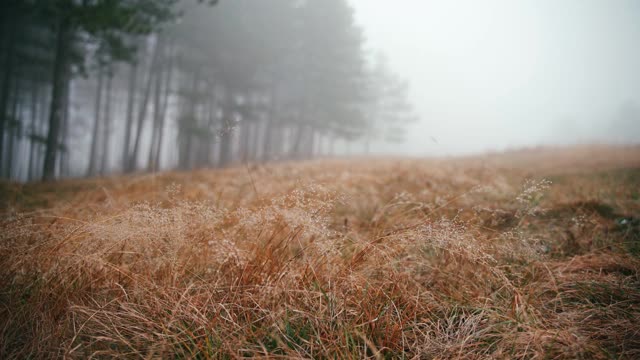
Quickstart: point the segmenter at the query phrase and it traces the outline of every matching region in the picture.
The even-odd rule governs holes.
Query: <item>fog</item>
[[[389,155],[416,156],[458,155],[536,146],[603,143],[627,144],[640,142],[640,5],[637,1],[545,0],[374,1],[370,0],[185,0],[47,1],[0,2],[0,178],[25,181],[144,172],[230,167],[244,164],[340,157]]]
[[[637,110],[640,94],[640,2],[629,0],[623,1],[571,0],[560,1],[544,0],[455,0],[398,0],[391,2],[364,0],[351,0],[357,21],[363,29],[369,51],[385,53],[395,71],[411,81],[410,97],[422,121],[413,125],[406,143],[392,148],[393,152],[416,154],[458,154],[537,145],[587,143],[593,142],[622,143],[638,142],[640,138],[640,121]]]

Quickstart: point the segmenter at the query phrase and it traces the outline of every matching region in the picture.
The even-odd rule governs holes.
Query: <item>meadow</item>
[[[457,158],[373,158],[337,159],[245,165],[221,170],[203,170],[31,184],[2,183],[0,193],[3,214],[0,223],[0,358],[191,358],[210,359],[256,358],[553,359],[640,359],[640,147],[579,146],[568,148],[542,148]]]

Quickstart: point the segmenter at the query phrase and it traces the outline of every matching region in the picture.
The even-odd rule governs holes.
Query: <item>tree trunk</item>
[[[329,144],[328,155],[330,156],[334,156],[335,152],[334,154],[335,135],[330,135],[329,138]]]
[[[127,172],[131,172],[135,170],[137,166],[137,161],[141,138],[142,133],[144,129],[144,121],[147,115],[147,110],[155,73],[158,68],[160,40],[158,39],[156,43],[151,63],[149,66],[149,70],[142,101],[139,110],[135,140],[134,145],[129,158]]]
[[[367,134],[365,138],[364,149],[364,154],[367,155],[370,153],[371,134],[368,131]]]
[[[45,142],[43,141],[45,132],[47,132],[48,112],[47,110],[50,102],[50,93],[45,91],[40,94],[40,112],[39,117],[38,132],[39,136],[37,141],[37,145],[35,157],[35,164],[38,164],[35,168],[34,174],[34,178],[42,178],[42,168],[44,153],[44,148]]]
[[[223,126],[222,130],[220,134],[220,150],[219,167],[225,167],[230,164],[231,152],[232,124],[231,114],[225,110],[223,121]]]
[[[98,71],[98,78],[95,102],[94,113],[94,120],[92,134],[91,146],[89,158],[89,164],[86,176],[92,176],[96,174],[97,170],[98,160],[98,156],[99,134],[101,121],[102,107],[101,108],[103,85],[103,70],[101,67]]]
[[[234,118],[236,106],[235,99],[236,92],[234,90],[233,83],[227,81],[225,84],[225,93],[223,109],[222,128],[219,134],[220,140],[220,148],[219,167],[227,167],[232,161],[232,157],[234,132],[236,123]]]
[[[243,118],[241,124],[242,124],[240,132],[240,147],[239,154],[241,163],[247,163],[249,156],[249,147],[250,143],[251,123],[247,119]]]
[[[210,97],[206,106],[206,112],[205,117],[207,120],[207,125],[206,127],[208,132],[205,145],[206,156],[205,163],[207,167],[215,166],[217,162],[215,156],[217,156],[216,148],[218,142],[214,132],[217,124],[217,103],[215,93],[215,86],[209,83],[208,90]]]
[[[7,45],[7,49],[3,66],[4,72],[2,78],[2,87],[0,95],[0,163],[5,163],[3,160],[4,152],[4,142],[6,121],[11,89],[11,85],[14,63],[14,53],[16,40],[15,37],[15,21],[7,21],[5,25],[6,29],[3,34]]]
[[[317,132],[314,136],[314,157],[321,157],[323,154],[323,134],[319,132]]]
[[[5,177],[10,180],[13,175],[13,164],[16,139],[18,135],[18,128],[20,125],[20,108],[21,108],[19,100],[19,88],[20,82],[15,80],[14,85],[13,95],[14,94],[12,105],[11,116],[11,122],[9,125],[9,133],[8,131],[9,140],[7,158],[6,160]]]
[[[261,135],[261,129],[263,126],[263,122],[258,120],[252,124],[251,138],[250,143],[250,147],[249,160],[253,162],[257,162],[258,158],[258,150],[260,143]]]
[[[313,159],[314,157],[315,137],[316,133],[316,129],[313,127],[309,127],[307,137],[306,150],[306,154],[305,154],[307,159]]]
[[[59,143],[61,147],[60,168],[60,176],[68,176],[70,171],[69,167],[69,163],[70,151],[68,147],[68,140],[70,116],[71,83],[71,79],[68,79],[65,83],[64,107],[63,105],[64,113],[62,123],[62,128],[60,136]]]
[[[159,137],[158,132],[159,132],[159,128],[161,109],[161,99],[163,83],[163,70],[161,66],[158,66],[155,82],[155,86],[153,100],[153,113],[152,120],[153,118],[151,136],[149,150],[147,164],[147,170],[152,172],[154,161],[155,147],[158,146],[157,142]]]
[[[173,68],[173,60],[167,61],[167,53],[163,41],[158,40],[162,46],[159,50],[164,56],[165,60],[162,65],[158,64],[156,84],[154,96],[154,105],[153,128],[147,167],[149,171],[155,171],[158,169],[159,157],[162,144],[164,123],[166,113],[168,105],[168,100],[170,93],[170,84]],[[169,59],[172,58],[172,50],[169,46]]]
[[[122,159],[122,165],[124,172],[130,167],[128,163],[131,147],[131,135],[133,123],[133,117],[135,105],[138,68],[138,63],[134,62],[130,67],[128,90],[128,95],[126,113],[126,119]]]
[[[203,133],[198,137],[197,156],[197,167],[200,168],[206,167],[209,163],[209,143],[210,143],[208,135],[209,128],[208,127],[208,107],[205,100],[205,102],[201,104],[198,119],[200,119],[199,127]]]
[[[105,110],[105,115],[104,119],[102,147],[101,160],[101,175],[107,174],[109,170],[109,159],[110,143],[110,139],[112,116],[112,93],[113,69],[111,63],[108,70],[106,87]]]
[[[297,129],[293,143],[290,150],[290,157],[295,159],[299,159],[303,155],[302,146],[302,142],[304,137],[305,131],[305,127],[306,127],[304,123],[298,123]]]
[[[30,115],[31,117],[30,132],[30,136],[28,168],[27,177],[28,181],[34,180],[34,168],[35,156],[37,140],[37,126],[39,114],[38,104],[39,102],[39,96],[38,85],[35,80],[32,84],[32,94]]]
[[[153,166],[155,171],[160,170],[160,159],[163,140],[166,115],[168,107],[169,99],[171,95],[171,86],[173,74],[174,59],[173,54],[173,50],[170,46],[169,51],[170,60],[168,64],[165,72],[166,76],[165,81],[165,87],[164,98],[162,106],[162,110],[160,114],[160,119],[159,128],[158,141],[154,158],[154,164]]]
[[[280,123],[274,121],[270,130],[272,139],[270,149],[270,156],[269,160],[280,160],[281,156],[283,152],[283,148],[285,139],[284,135],[286,127]]]
[[[49,127],[47,137],[44,163],[43,170],[43,181],[51,181],[55,179],[55,169],[59,135],[63,111],[65,83],[68,79],[67,73],[69,65],[68,60],[70,45],[71,25],[69,19],[64,18],[58,24],[54,65],[49,120]]]
[[[183,101],[182,105],[180,121],[179,146],[179,169],[187,170],[192,168],[194,156],[193,152],[195,139],[194,140],[193,134],[197,126],[196,114],[197,100],[197,94],[199,89],[200,75],[201,68],[197,68],[193,70],[193,81],[191,86],[190,95]]]
[[[267,162],[271,160],[272,144],[274,129],[273,111],[271,111],[268,116],[266,122],[263,136],[264,136],[262,155],[262,161]]]

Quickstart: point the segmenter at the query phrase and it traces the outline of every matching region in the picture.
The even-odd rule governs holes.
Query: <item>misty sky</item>
[[[416,154],[449,154],[502,149],[507,147],[556,143],[572,143],[598,140],[614,141],[627,140],[640,129],[640,124],[627,122],[624,126],[613,123],[612,118],[624,102],[634,101],[640,104],[640,0],[443,0],[351,0],[358,23],[364,28],[368,49],[384,51],[396,72],[411,81],[412,101],[423,121],[413,127],[408,142],[400,151]],[[617,127],[635,127],[629,131]]]

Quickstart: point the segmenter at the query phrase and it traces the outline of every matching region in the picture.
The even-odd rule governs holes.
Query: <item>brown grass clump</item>
[[[585,148],[539,150],[460,159],[404,159],[328,160],[195,172],[67,182],[51,185],[3,185],[4,218],[0,225],[0,358],[103,357],[159,358],[231,358],[254,357],[289,358],[640,358],[640,148]]]

